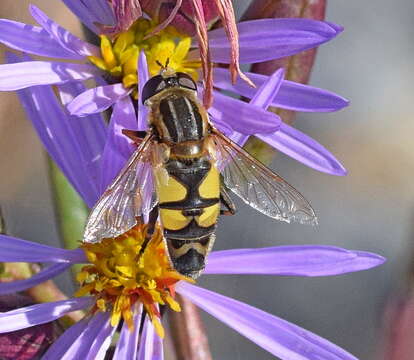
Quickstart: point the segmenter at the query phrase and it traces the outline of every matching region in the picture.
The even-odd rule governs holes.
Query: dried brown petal
[[[193,5],[193,0],[182,0],[181,6],[173,20],[172,18],[171,24],[179,31],[192,36],[196,35],[196,27],[194,19],[195,15]],[[177,1],[173,0],[163,0],[159,1],[149,0],[141,0],[141,4],[143,11],[152,17],[158,17],[159,22],[163,23],[171,16],[172,10],[177,6]],[[214,1],[203,1],[202,5],[207,29],[218,19],[218,11]]]

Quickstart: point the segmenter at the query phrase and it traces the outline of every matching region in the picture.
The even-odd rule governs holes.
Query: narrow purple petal
[[[241,133],[246,134],[265,133],[277,131],[280,127],[281,121],[280,117],[273,113],[264,110],[258,106],[252,105],[219,93],[215,91],[214,94],[214,101],[213,106],[208,110],[214,120],[221,123],[225,122],[234,130]]]
[[[139,346],[139,349],[138,353],[137,360],[162,360],[164,359],[162,339],[155,333],[155,330],[150,320],[146,317],[144,324],[143,334],[142,334]]]
[[[338,95],[332,92],[322,89],[286,80],[283,80],[279,91],[271,103],[272,106],[296,111],[311,112],[331,112],[339,110],[349,105],[349,101]],[[221,68],[214,68],[214,85],[221,89],[231,91],[237,94],[251,99],[257,91],[239,78],[236,83],[232,84],[228,70]],[[268,76],[264,75],[246,72],[246,75],[259,87],[265,82]]]
[[[272,134],[255,134],[258,138],[287,155],[306,165],[319,171],[338,176],[343,176],[347,174],[346,170],[342,165],[328,150],[311,138],[298,130],[282,122],[279,131]]]
[[[138,131],[146,131],[148,128],[148,110],[146,106],[142,104],[142,91],[144,86],[150,77],[148,70],[147,60],[145,53],[141,50],[138,60],[138,68],[137,66],[138,74],[138,95],[139,93],[138,100]]]
[[[46,31],[39,27],[5,19],[0,19],[0,43],[1,43],[13,49],[31,54],[55,58],[68,59],[76,59],[79,57],[73,53],[61,47]]]
[[[307,112],[332,112],[337,111],[349,105],[349,101],[341,96],[327,90],[298,83],[293,81],[285,80],[282,84],[281,88],[277,97],[274,99],[273,106],[280,107],[291,110]]]
[[[115,18],[111,8],[107,0],[62,0],[71,11],[91,30],[97,34],[100,34],[100,31],[96,24],[101,24],[111,26],[115,25]]]
[[[28,279],[9,282],[0,283],[0,295],[8,294],[17,292],[22,291],[37,285],[50,279],[62,273],[72,265],[71,263],[57,263],[59,264],[54,264],[42,270],[38,273]]]
[[[44,86],[20,91],[19,95],[27,112],[41,139],[46,139],[45,144],[50,156],[53,158],[81,196],[90,207],[98,200],[98,185],[91,176],[88,170],[88,163],[83,154],[76,135],[71,125],[71,118],[65,114],[61,106],[58,102],[52,88]]]
[[[116,327],[113,327],[110,322],[110,316],[107,316],[107,320],[97,334],[93,342],[90,347],[88,354],[85,358],[85,360],[105,360],[105,355],[111,343],[112,338],[116,330]]]
[[[121,83],[117,83],[117,84],[101,86],[87,90],[76,97],[67,106],[68,111],[73,115],[81,117],[101,112],[107,109],[115,103],[129,94],[130,90],[126,89]]]
[[[339,347],[324,339],[304,329],[263,311],[243,303],[207,290],[180,281],[177,291],[198,306],[272,354],[284,360],[307,360],[311,359],[326,360],[357,360],[354,356]]]
[[[81,297],[83,298],[78,298],[49,303],[38,304],[2,313],[0,313],[0,333],[4,333],[18,330],[36,325],[43,324],[57,319],[69,312],[85,309],[93,304],[94,300],[92,297]]]
[[[86,119],[71,115],[69,123],[72,128],[84,158],[88,173],[89,173],[95,184],[99,184],[101,169],[101,160],[107,135],[107,126],[103,118],[102,114],[91,114]],[[71,82],[59,86],[59,93],[62,103],[64,106],[75,97],[86,90],[85,86],[79,82]]]
[[[17,63],[0,65],[0,91],[11,91],[26,88],[31,86],[53,84],[62,84],[71,81],[81,81],[89,79],[101,73],[99,69],[94,66],[86,64],[74,64],[59,62],[37,61],[31,61],[27,62],[21,62]]]
[[[142,311],[142,305],[135,304],[134,309],[134,330],[130,331],[126,322],[124,322],[114,355],[113,360],[136,359],[137,357],[138,347],[139,333]]]
[[[29,118],[32,122],[40,138],[53,159],[61,169],[78,192],[89,206],[92,206],[98,198],[98,189],[97,184],[88,171],[88,160],[85,158],[71,122],[71,118],[65,113],[54,92],[53,88],[45,86],[39,86],[18,91],[18,95],[24,107]],[[6,55],[9,62],[19,61],[17,56],[10,53]]]
[[[58,359],[61,360],[86,359],[95,340],[99,334],[108,322],[109,318],[109,313],[98,312],[89,319],[83,319],[82,321],[88,320],[86,326],[83,324],[71,331],[61,343],[60,347],[55,346],[55,348],[47,353],[42,360],[54,360]],[[72,343],[68,341],[72,339]],[[76,331],[77,336],[74,335]]]
[[[251,99],[250,104],[260,107],[265,110],[270,106],[273,100],[277,95],[278,93],[284,78],[285,70],[282,68],[277,70],[262,83],[259,88],[254,94],[254,95]]]
[[[72,326],[68,329],[54,342],[52,344],[44,355],[43,354],[42,360],[51,360],[62,359],[65,353],[70,347],[86,329],[88,325],[88,318],[84,318]]]
[[[276,71],[263,82],[258,90],[255,90],[255,93],[249,103],[252,106],[258,107],[266,110],[273,100],[275,96],[277,96],[278,92],[283,81],[284,73],[284,69],[280,69]],[[229,136],[231,140],[237,143],[242,147],[249,137],[249,135],[244,134],[237,131],[229,131],[226,128],[227,124],[223,123],[226,119],[224,117],[220,119],[222,121],[218,121],[218,117],[214,117],[213,119],[218,129],[228,136]]]
[[[29,9],[32,16],[44,30],[46,30],[51,37],[53,37],[60,46],[75,55],[80,59],[82,59],[87,56],[100,56],[100,49],[96,46],[88,43],[82,40],[71,33],[52,20],[47,15],[34,5],[30,5]]]
[[[0,235],[0,262],[52,262],[75,263],[84,263],[86,260],[84,253],[81,249],[71,250],[62,249],[36,243],[5,235]]]
[[[132,141],[122,133],[122,129],[127,129],[136,130],[137,124],[134,106],[130,97],[124,97],[115,104],[108,129],[108,136],[102,158],[102,172],[100,186],[101,194],[121,170],[136,147]]]
[[[262,19],[242,22],[238,24],[240,51],[240,63],[256,63],[289,56],[305,50],[310,49],[330,40],[339,34],[343,29],[330,23],[308,19],[294,18],[285,18],[283,19]],[[230,63],[230,45],[223,29],[223,27],[209,32],[209,39],[212,61],[220,63]]]
[[[236,143],[240,146],[242,147],[247,141],[250,136],[249,135],[245,135],[237,132],[233,132],[229,137],[232,141]]]
[[[386,261],[383,257],[373,253],[357,251],[353,251],[331,246],[318,246],[304,245],[302,246],[285,246],[250,249],[238,249],[213,252],[209,256],[205,274],[258,274],[269,275],[302,276],[310,277],[335,275],[369,269],[380,265]]]

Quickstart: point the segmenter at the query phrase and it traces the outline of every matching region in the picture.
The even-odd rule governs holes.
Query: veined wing
[[[213,130],[213,140],[216,146],[218,167],[223,177],[224,184],[245,202],[257,210],[270,217],[286,222],[295,221],[304,224],[317,225],[317,218],[310,204],[301,194],[278,175],[273,172],[217,130]]]
[[[138,148],[132,155],[125,166],[120,173],[106,190],[92,210],[88,218],[84,234],[83,241],[89,243],[94,243],[99,242],[104,238],[114,238],[124,233],[137,224],[137,218],[149,211],[157,204],[157,198],[154,189],[152,175],[151,158],[152,134],[148,134]]]

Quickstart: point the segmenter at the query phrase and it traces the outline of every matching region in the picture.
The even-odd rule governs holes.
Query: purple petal
[[[81,249],[67,250],[48,246],[4,235],[0,235],[0,262],[53,262],[76,263],[85,263],[86,259],[84,253]]]
[[[44,145],[53,159],[58,165],[78,192],[89,206],[93,205],[96,201],[98,197],[98,191],[97,184],[88,171],[88,161],[83,154],[77,138],[77,135],[72,127],[71,119],[63,110],[61,105],[58,101],[52,88],[46,86],[42,86],[18,91],[18,95],[27,113]],[[17,57],[9,53],[7,56],[8,61],[18,61]]]
[[[52,344],[44,355],[43,354],[42,360],[49,360],[62,359],[66,352],[75,341],[79,338],[80,334],[84,332],[88,325],[88,319],[85,318],[75,324],[68,329],[54,342]]]
[[[138,131],[146,131],[148,128],[148,110],[146,106],[142,104],[142,91],[144,86],[150,77],[148,70],[147,60],[144,51],[141,51],[138,60],[138,95],[139,93],[138,100]]]
[[[71,52],[70,52],[60,46],[46,31],[39,27],[4,19],[0,19],[0,43],[1,43],[13,49],[31,54],[55,58],[70,59],[77,59],[80,57]]]
[[[229,137],[232,141],[236,143],[240,146],[243,147],[243,146],[247,141],[250,136],[249,135],[245,135],[237,132],[233,132]]]
[[[207,290],[180,281],[177,291],[186,297],[195,304],[272,354],[284,360],[306,360],[310,359],[327,360],[357,360],[354,356],[339,347],[320,337],[306,330],[270,314],[243,303]]]
[[[51,19],[37,7],[33,5],[29,5],[29,9],[32,16],[44,30],[46,30],[51,37],[53,37],[60,46],[75,55],[80,59],[82,59],[87,56],[100,56],[100,49],[96,46],[88,43],[75,36],[55,22]]]
[[[273,100],[277,95],[283,81],[285,72],[283,68],[277,70],[262,83],[259,88],[254,94],[249,103],[253,105],[258,106],[265,110],[269,107]]]
[[[77,191],[88,205],[92,206],[98,198],[98,185],[92,177],[88,170],[88,163],[83,154],[76,135],[71,126],[70,117],[65,114],[61,106],[58,102],[52,88],[43,86],[44,87],[34,87],[30,89],[22,90],[18,94],[29,117],[32,122],[50,155],[58,165]]]
[[[47,355],[41,360],[54,360],[58,359],[61,360],[86,359],[95,340],[99,334],[108,322],[109,318],[109,313],[98,312],[92,316],[87,323],[86,326],[83,324],[71,331],[61,343],[60,347],[54,346],[53,351],[48,351]],[[72,343],[68,341],[72,339]],[[77,336],[74,335],[76,331]],[[86,320],[85,318],[82,322]]]
[[[88,173],[89,173],[95,184],[99,184],[99,182],[101,171],[101,160],[107,135],[107,126],[101,114],[90,114],[87,119],[74,116],[70,117],[69,123],[72,128],[84,158]],[[85,86],[81,83],[77,82],[71,82],[59,86],[59,93],[62,103],[64,106],[75,97],[86,90]]]
[[[112,360],[137,359],[138,345],[140,325],[142,312],[142,305],[135,304],[134,307],[134,330],[130,331],[126,322],[123,324],[119,340],[116,346],[115,352]]]
[[[72,80],[81,81],[89,79],[101,73],[99,69],[94,66],[86,64],[74,64],[59,62],[37,61],[30,61],[28,62],[22,62],[11,64],[6,64],[0,65],[0,91],[11,91],[26,88],[31,86],[53,84],[62,84]]]
[[[251,249],[238,249],[213,252],[209,256],[205,274],[256,274],[271,275],[304,276],[310,277],[335,275],[364,270],[380,265],[385,262],[385,258],[373,253],[358,251],[352,251],[336,247],[328,246],[312,246],[305,245],[301,246],[285,246]]]
[[[57,319],[69,312],[80,310],[88,307],[92,305],[95,300],[91,297],[83,297],[81,298],[71,299],[49,303],[38,304],[2,313],[0,313],[0,333],[4,333],[18,330],[40,324],[46,323]]]
[[[330,91],[310,86],[287,80],[285,80],[282,85],[278,94],[274,99],[273,106],[297,111],[310,112],[332,112],[337,111],[349,105],[349,101],[346,99]],[[256,74],[261,77],[262,75]]]
[[[97,34],[100,34],[100,31],[96,24],[101,24],[111,26],[115,25],[115,18],[112,10],[107,0],[62,0],[71,11],[91,30]]]
[[[213,118],[213,121],[224,123],[225,122],[234,130],[241,133],[246,134],[265,133],[277,131],[280,127],[281,121],[280,117],[273,113],[266,111],[259,107],[227,96],[215,91],[214,94],[214,101],[213,105],[209,110],[209,112]]]
[[[139,346],[138,357],[137,355],[137,360],[162,360],[164,359],[162,339],[156,334],[153,326],[150,320],[146,317],[144,324],[143,332]]]
[[[121,83],[117,83],[117,84],[101,86],[87,90],[76,97],[67,106],[68,111],[72,114],[80,117],[101,112],[107,109],[115,103],[129,94],[130,90],[126,89]]]
[[[85,360],[103,360],[108,349],[111,344],[112,338],[116,330],[116,325],[114,328],[110,322],[110,316],[107,316],[107,320],[97,334],[93,342],[90,347],[88,354],[85,358]]]
[[[108,136],[102,158],[102,171],[100,187],[101,194],[121,170],[137,146],[132,141],[122,133],[122,129],[127,129],[136,130],[137,124],[134,106],[130,97],[124,97],[115,104],[108,129]]]
[[[256,63],[289,56],[305,50],[310,49],[330,40],[339,34],[343,30],[338,26],[330,23],[308,19],[294,18],[285,18],[283,19],[262,19],[242,22],[238,24],[240,51],[240,63]],[[209,41],[212,61],[220,63],[230,63],[230,44],[223,28],[220,28],[209,32]]]
[[[347,174],[346,170],[342,165],[328,150],[311,138],[303,133],[284,123],[282,123],[279,130],[272,134],[255,134],[258,138],[287,155],[306,165],[319,171],[327,173],[332,175],[343,176]]]
[[[330,112],[339,110],[349,105],[349,101],[334,93],[326,90],[294,82],[286,80],[283,80],[279,91],[271,103],[272,106],[296,111],[311,112]],[[214,68],[214,86],[226,90],[234,92],[239,95],[249,98],[254,96],[256,90],[248,85],[245,81],[238,79],[236,83],[232,84],[228,70],[221,68]],[[268,76],[264,75],[246,72],[245,74],[259,87],[265,82]]]
[[[13,293],[25,290],[48,280],[62,273],[73,264],[59,263],[58,264],[54,264],[42,270],[38,273],[28,279],[9,282],[0,283],[0,295]]]

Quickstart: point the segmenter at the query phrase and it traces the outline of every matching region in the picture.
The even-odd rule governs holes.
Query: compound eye
[[[163,77],[160,74],[149,79],[144,86],[142,92],[142,102],[144,105],[145,101],[155,95],[166,88],[166,84]]]
[[[188,74],[180,72],[178,72],[176,76],[177,76],[179,85],[182,87],[195,91],[197,91],[197,86],[194,80]]]

